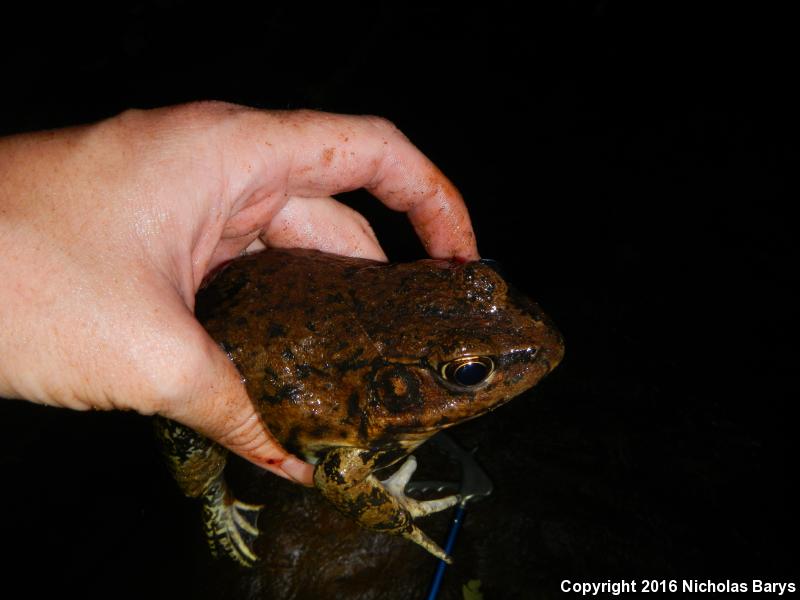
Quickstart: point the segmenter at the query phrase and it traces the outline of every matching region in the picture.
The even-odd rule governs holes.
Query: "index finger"
[[[479,258],[474,234],[466,206],[458,190],[430,160],[421,153],[391,122],[378,117],[341,115],[311,111],[278,111],[262,113],[266,118],[261,128],[251,130],[264,138],[260,143],[268,146],[273,166],[277,163],[285,178],[288,194],[292,196],[317,197],[331,195],[364,187],[391,209],[406,212],[426,250],[432,257],[471,260]]]

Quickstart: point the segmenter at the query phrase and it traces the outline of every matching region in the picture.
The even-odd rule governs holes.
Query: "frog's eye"
[[[464,387],[473,387],[482,383],[487,380],[494,370],[494,364],[491,358],[479,356],[471,356],[456,359],[443,364],[440,370],[441,376],[448,382]]]

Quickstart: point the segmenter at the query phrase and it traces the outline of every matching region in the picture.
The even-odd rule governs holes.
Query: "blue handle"
[[[465,512],[465,507],[466,503],[459,503],[456,508],[454,518],[449,532],[447,541],[444,549],[446,554],[450,555],[454,546],[457,534],[462,524]],[[447,565],[446,561],[440,560],[426,600],[435,600],[438,594],[442,581],[445,569]]]

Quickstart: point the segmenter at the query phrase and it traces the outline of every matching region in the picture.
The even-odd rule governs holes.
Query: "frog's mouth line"
[[[400,436],[397,443],[411,442],[419,440],[417,445],[440,431],[480,417],[494,410],[507,403],[512,398],[508,398],[484,408],[477,412],[465,411],[464,415],[444,417],[438,421],[428,426],[397,425],[387,427],[387,431],[391,431],[394,436]]]

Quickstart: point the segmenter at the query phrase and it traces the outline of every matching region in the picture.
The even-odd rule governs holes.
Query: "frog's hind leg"
[[[459,502],[457,497],[421,502],[405,496],[402,490],[416,467],[416,460],[407,461],[387,482],[381,482],[372,474],[381,459],[380,453],[354,448],[332,448],[316,465],[314,473],[315,484],[322,494],[343,513],[357,521],[362,526],[373,531],[400,535],[416,543],[435,556],[449,563],[453,560],[432,540],[414,524],[414,518],[442,510]]]
[[[224,480],[223,471],[228,453],[224,448],[181,424],[161,417],[155,417],[155,429],[169,468],[185,496],[201,498],[203,524],[210,550],[215,557],[224,554],[243,566],[251,566],[258,559],[250,547],[259,533],[256,522],[261,506],[248,504],[235,499]]]
[[[248,504],[235,499],[232,495],[225,481],[220,477],[214,481],[202,497],[203,503],[202,507],[204,528],[211,552],[216,557],[224,553],[240,564],[247,567],[252,566],[258,559],[251,548],[259,532],[256,524],[261,505]]]
[[[417,467],[417,462],[414,456],[409,456],[401,467],[391,476],[382,482],[384,488],[402,504],[414,518],[424,516],[448,509],[458,503],[461,498],[457,495],[453,495],[426,501],[420,501],[405,495],[405,488]]]

